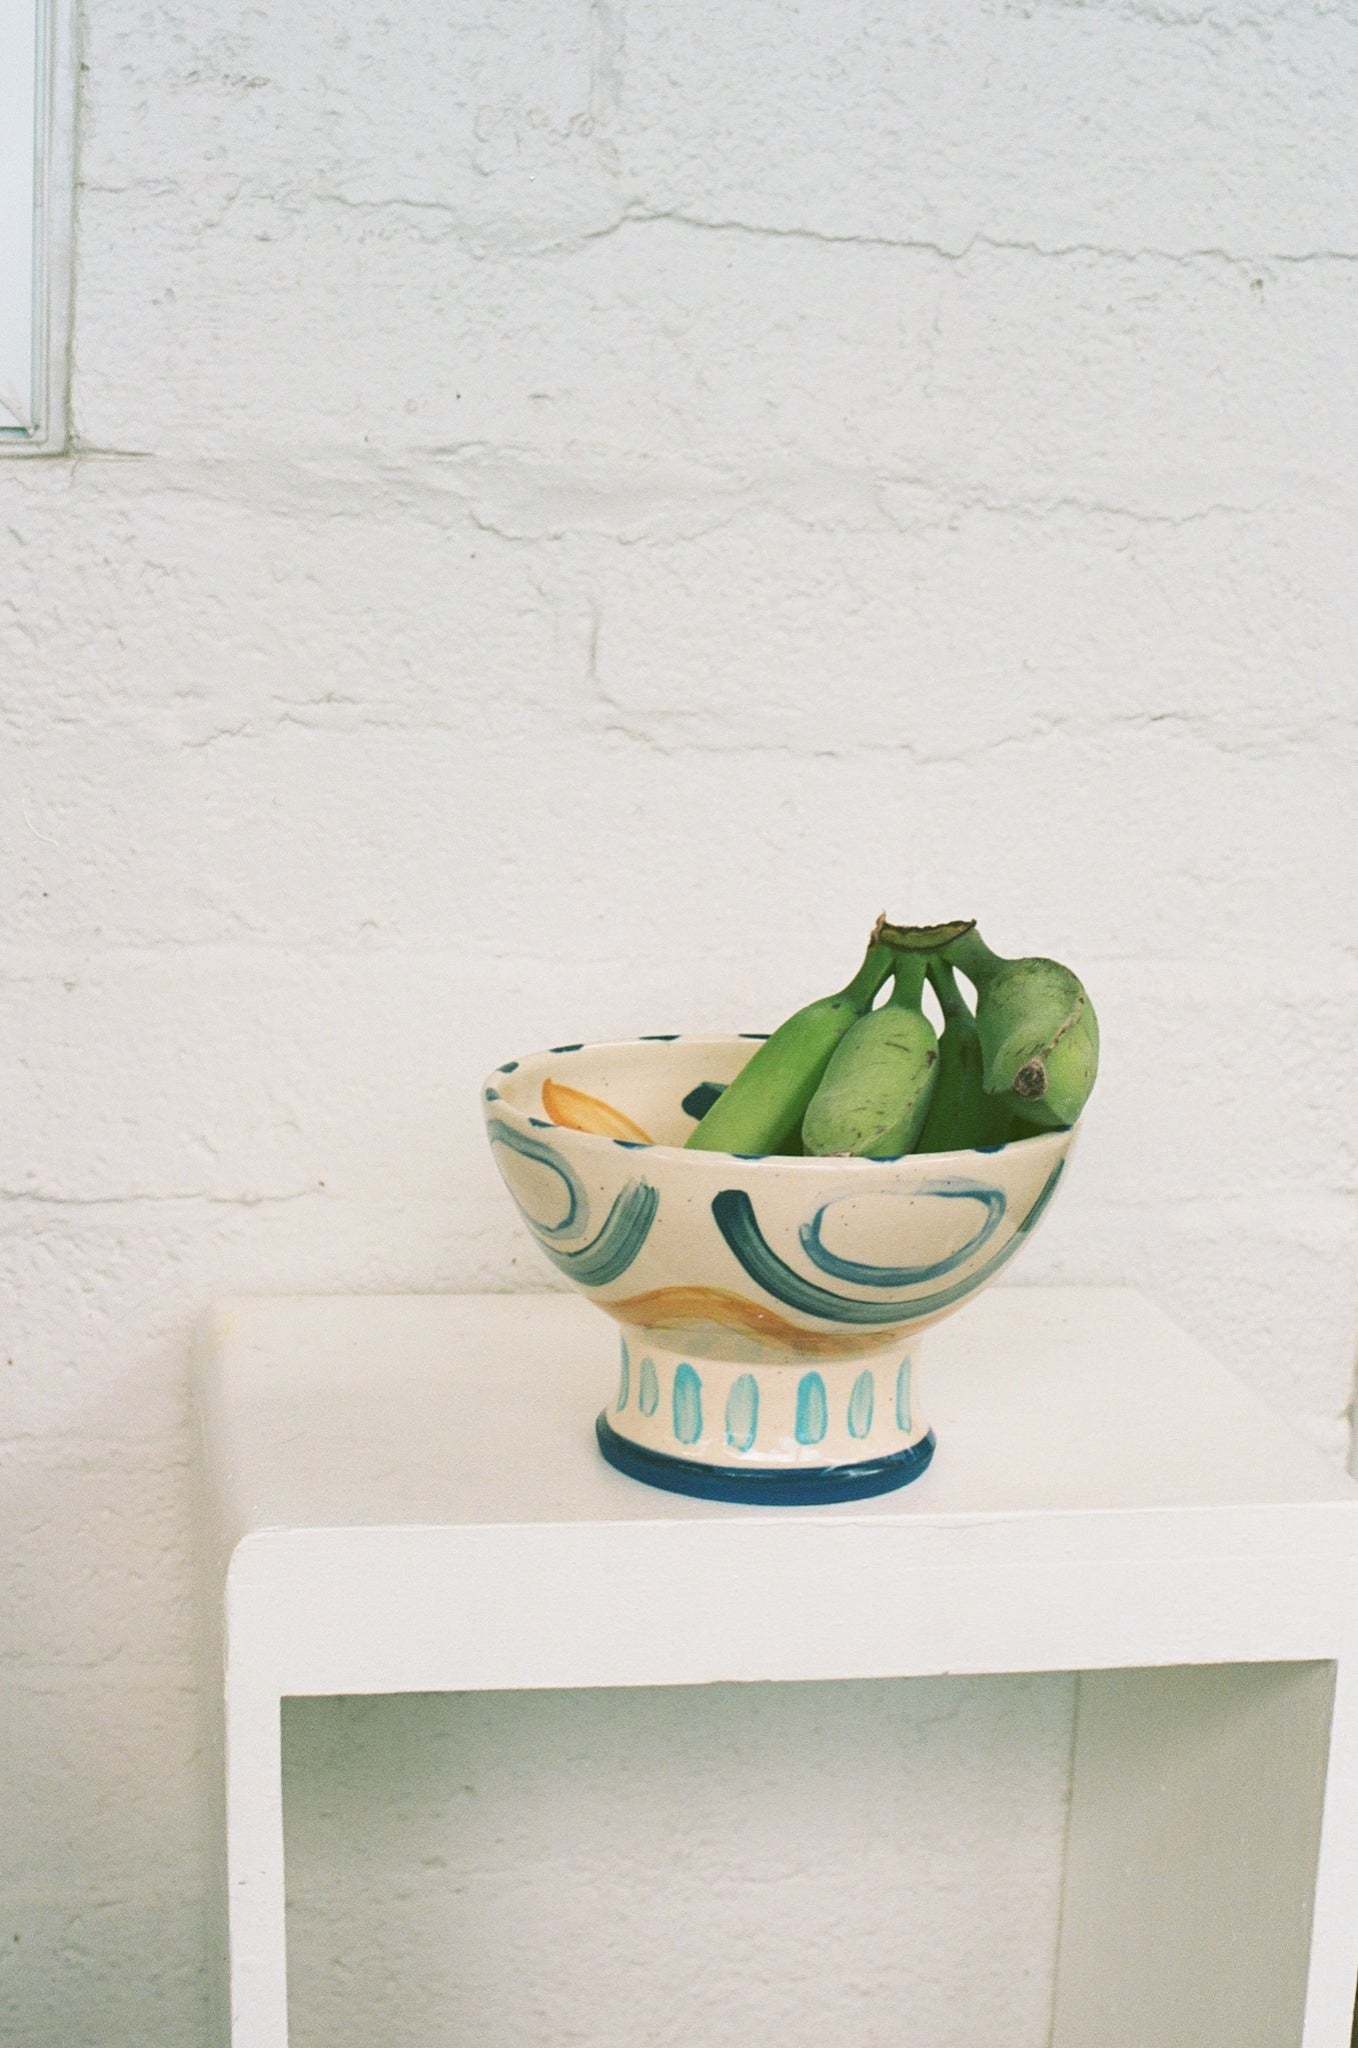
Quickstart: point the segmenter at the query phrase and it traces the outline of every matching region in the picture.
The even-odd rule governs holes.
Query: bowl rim
[[[927,1153],[914,1151],[874,1158],[838,1154],[828,1155],[750,1154],[613,1138],[554,1123],[549,1117],[535,1117],[506,1100],[495,1085],[498,1077],[540,1060],[577,1053],[631,1049],[641,1045],[683,1043],[726,1047],[734,1041],[765,1041],[772,1034],[759,1032],[642,1033],[630,1038],[572,1042],[514,1057],[498,1065],[482,1082],[480,1092],[482,1110],[487,1122],[493,1114],[507,1116],[523,1131],[555,1131],[590,1152],[604,1149],[642,1152],[666,1162],[682,1162],[695,1168],[708,1161],[735,1160],[743,1166],[808,1171],[832,1170],[864,1175],[907,1162],[929,1162],[936,1169],[939,1162],[990,1159],[1005,1153],[1058,1141],[1070,1148],[1083,1127],[1083,1116],[1070,1126],[1054,1128],[997,1145]]]

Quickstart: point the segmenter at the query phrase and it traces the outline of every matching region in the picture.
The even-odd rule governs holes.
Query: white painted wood
[[[1358,2024],[1354,1984],[1358,1977],[1358,1916],[1353,1903],[1358,1894],[1358,1659],[1349,1645],[1336,1666],[1327,1773],[1316,1875],[1303,2048],[1349,2048]]]
[[[223,1304],[212,1321],[203,1374],[226,1543],[264,1528],[661,1520],[806,1526],[809,1511],[735,1511],[637,1486],[600,1462],[591,1436],[594,1413],[612,1387],[618,1358],[615,1327],[575,1295],[288,1297]],[[905,1521],[923,1528],[963,1518],[1217,1508],[1354,1503],[1358,1491],[1201,1348],[1131,1290],[995,1288],[921,1338],[921,1395],[939,1434],[939,1455],[923,1480],[879,1500],[811,1511],[814,1520]]]
[[[69,312],[74,82],[70,12],[65,0],[0,0],[0,452],[50,452],[64,443]]]
[[[1335,1663],[1346,1701],[1358,1590],[1358,1491],[1154,1310],[1124,1290],[997,1290],[927,1337],[921,1364],[941,1448],[927,1476],[899,1494],[834,1508],[774,1511],[711,1505],[636,1487],[597,1458],[590,1428],[614,1373],[614,1335],[595,1309],[568,1296],[376,1298],[234,1303],[216,1314],[203,1347],[200,1381],[218,1572],[225,1604],[232,1997],[235,2048],[281,2048],[287,2037],[278,1701],[285,1695],[1160,1667],[1161,1691],[1089,1691],[1071,1844],[1093,1901],[1071,1896],[1061,1961],[1067,2048],[1085,2048],[1080,2016],[1094,1996],[1120,1869],[1119,1830],[1139,1817],[1139,1770],[1206,1812],[1229,1787],[1175,1745],[1174,1686],[1187,1686],[1205,1732],[1257,1760],[1265,1729],[1307,1758],[1276,1790],[1297,1828],[1293,1872],[1315,1862],[1317,1696],[1314,1681],[1233,1674],[1231,1665]],[[1316,1911],[1329,1954],[1313,1971],[1305,2048],[1338,2048],[1334,1986],[1358,1969],[1358,1871],[1337,1832],[1328,1828]],[[1276,2001],[1301,2026],[1304,1947],[1294,1916]],[[1184,1923],[1180,1969],[1210,1975],[1223,1964],[1209,1926]],[[1326,1812],[1354,1812],[1354,1742],[1335,1747]],[[1155,1828],[1142,1816],[1147,1884],[1156,1870]],[[1145,1950],[1138,1935],[1118,1965],[1132,1982]],[[1223,1667],[1182,1681],[1173,1666]],[[1263,1821],[1236,1848],[1255,1855]]]
[[[1293,2048],[1300,2040],[1334,1685],[1333,1664],[1306,1663],[1084,1673],[1080,1682],[1052,2048]]]
[[[238,1658],[228,1649],[225,1730],[225,1763],[227,1788],[226,1847],[230,1941],[231,2042],[255,2048],[287,2048],[285,1899],[280,1696],[245,1644]]]

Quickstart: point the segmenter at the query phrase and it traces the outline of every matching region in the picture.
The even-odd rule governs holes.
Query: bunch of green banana
[[[857,973],[843,990],[810,1004],[786,1020],[756,1051],[695,1127],[686,1141],[689,1148],[747,1154],[801,1151],[802,1121],[837,1046],[867,1012],[892,971],[895,954],[874,938]]]
[[[706,1111],[686,1142],[691,1148],[751,1155],[799,1153],[880,1158],[996,1145],[1075,1123],[1093,1086],[1098,1064],[1098,1025],[1087,992],[1069,969],[1043,957],[1004,959],[990,951],[969,919],[931,926],[893,926],[879,917],[860,970],[845,988],[798,1011],[767,1039]],[[940,1039],[920,1006],[926,971],[944,1014]],[[956,967],[977,990],[975,1016],[957,986]],[[873,1008],[887,978],[894,978],[890,1000]]]
[[[927,1117],[936,1081],[940,1041],[920,1005],[926,968],[922,954],[901,953],[896,964],[892,994],[887,1003],[862,1015],[840,1042],[807,1109],[801,1128],[807,1154],[884,1158],[902,1155],[913,1148]]]

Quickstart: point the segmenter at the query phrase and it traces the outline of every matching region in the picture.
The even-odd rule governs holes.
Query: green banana
[[[801,1123],[834,1051],[851,1027],[866,1013],[892,970],[893,954],[888,947],[871,942],[860,969],[843,990],[808,1005],[783,1022],[757,1050],[692,1131],[686,1142],[688,1148],[749,1154],[801,1151]]]
[[[937,1079],[926,1120],[914,1148],[918,1153],[933,1153],[1003,1144],[1010,1138],[1015,1120],[1009,1097],[988,1095],[983,1084],[983,1059],[977,1023],[946,960],[931,956],[926,969],[944,1014],[944,1028],[940,1039]]]
[[[1030,1124],[1050,1129],[1073,1126],[1092,1091],[1098,1068],[1099,1031],[1093,1006],[1080,980],[1062,964],[1038,956],[1006,960],[993,953],[974,928],[946,947],[944,957],[971,979],[977,990],[976,1023],[983,1060],[983,1086],[989,1095],[1007,1097],[1011,1109]]]
[[[910,1151],[925,1121],[935,1084],[939,1053],[937,1036],[920,1005],[925,969],[920,955],[898,954],[890,1001],[862,1016],[845,1035],[831,1057],[804,1117],[802,1135],[807,1154],[888,1158]]]

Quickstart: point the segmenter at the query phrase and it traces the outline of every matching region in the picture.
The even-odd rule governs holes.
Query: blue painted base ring
[[[607,1462],[628,1477],[665,1490],[716,1501],[776,1506],[822,1505],[865,1498],[895,1490],[920,1477],[932,1460],[936,1442],[932,1429],[916,1443],[888,1457],[855,1463],[811,1468],[735,1468],[688,1461],[642,1447],[618,1435],[601,1412],[595,1425],[599,1448]]]

